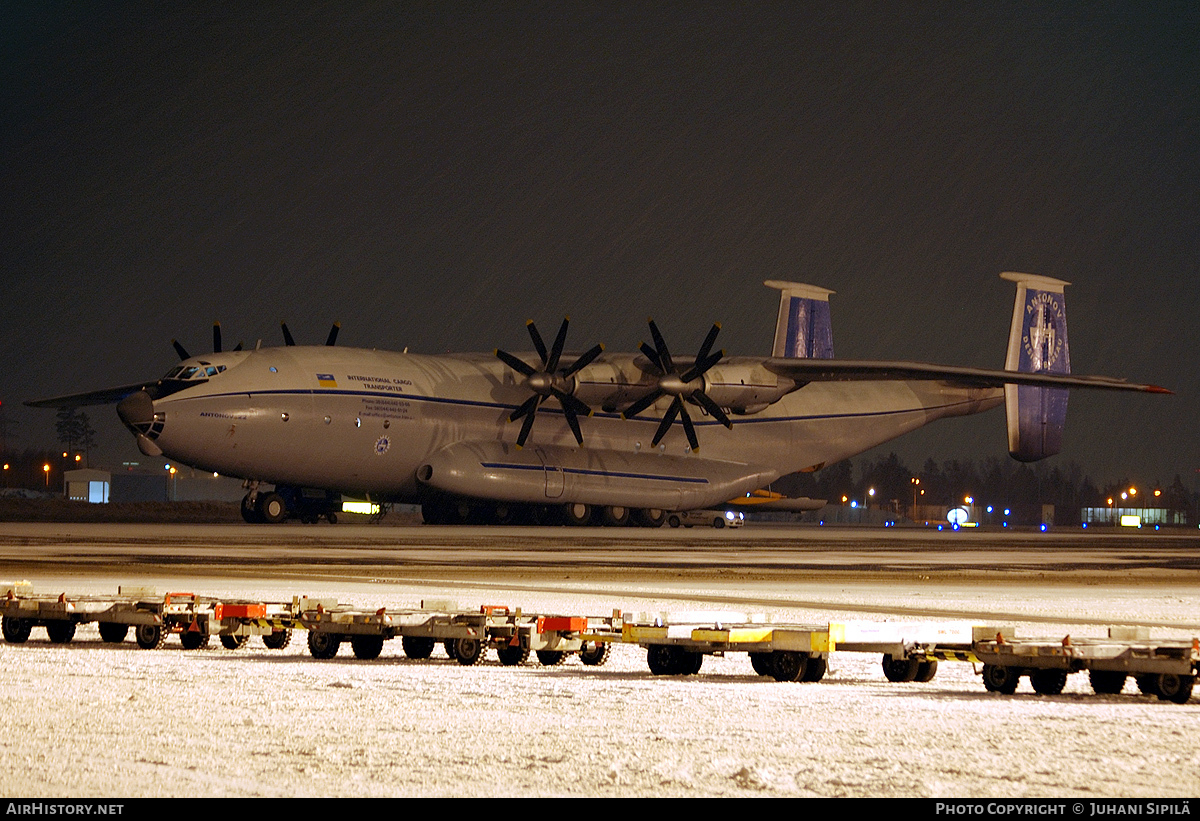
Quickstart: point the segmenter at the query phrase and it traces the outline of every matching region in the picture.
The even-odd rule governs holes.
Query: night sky
[[[281,344],[281,318],[300,342],[321,343],[334,319],[343,323],[339,344],[428,352],[529,348],[526,318],[549,333],[570,313],[570,347],[634,351],[653,315],[675,351],[695,351],[712,321],[724,324],[719,344],[732,355],[769,355],[778,296],[760,283],[782,278],[831,288],[836,355],[1001,368],[1014,295],[1000,271],[1028,271],[1066,280],[1072,369],[1166,385],[1176,397],[1073,393],[1064,452],[1049,464],[1078,463],[1093,479],[1196,484],[1200,462],[1200,356],[1197,352],[1200,242],[1200,4],[1179,3],[614,3],[115,3],[5,4],[0,32],[0,143],[4,193],[0,205],[0,390],[12,449],[55,446],[52,411],[23,408],[21,401],[159,377],[176,362],[172,337],[197,354],[211,348],[211,322],[221,320],[226,342]],[[1003,412],[944,422],[882,447],[910,463],[1005,455]],[[142,458],[109,407],[87,409],[103,440],[100,462]]]

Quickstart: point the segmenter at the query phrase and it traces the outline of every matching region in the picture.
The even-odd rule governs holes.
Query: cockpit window
[[[226,365],[210,365],[202,362],[203,367],[191,366],[177,366],[166,374],[164,380],[205,380],[226,371]]]

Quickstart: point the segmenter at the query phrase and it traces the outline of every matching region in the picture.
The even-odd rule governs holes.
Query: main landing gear
[[[654,528],[661,527],[666,519],[666,511],[658,509],[630,508],[619,506],[596,506],[579,503],[560,505],[540,505],[439,498],[424,502],[420,507],[425,524],[529,525],[605,526],[610,527],[636,526]]]

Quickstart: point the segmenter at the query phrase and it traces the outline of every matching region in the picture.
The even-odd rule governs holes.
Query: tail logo
[[[1027,324],[1022,339],[1022,344],[1030,372],[1049,372],[1056,371],[1063,353],[1065,335],[1065,310],[1059,294],[1039,291],[1032,293],[1026,305]]]

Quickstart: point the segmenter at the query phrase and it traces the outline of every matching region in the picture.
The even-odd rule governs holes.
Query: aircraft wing
[[[943,381],[967,387],[998,388],[1011,384],[1044,387],[1075,388],[1160,393],[1174,393],[1168,389],[1154,385],[1134,383],[1113,377],[1021,372],[942,365],[902,361],[844,360],[797,358],[768,358],[761,363],[768,371],[802,383],[825,381]]]
[[[128,396],[151,385],[157,384],[158,380],[150,380],[133,384],[83,393],[23,402],[29,407],[48,408],[76,407],[88,405],[111,404],[119,402]]]

